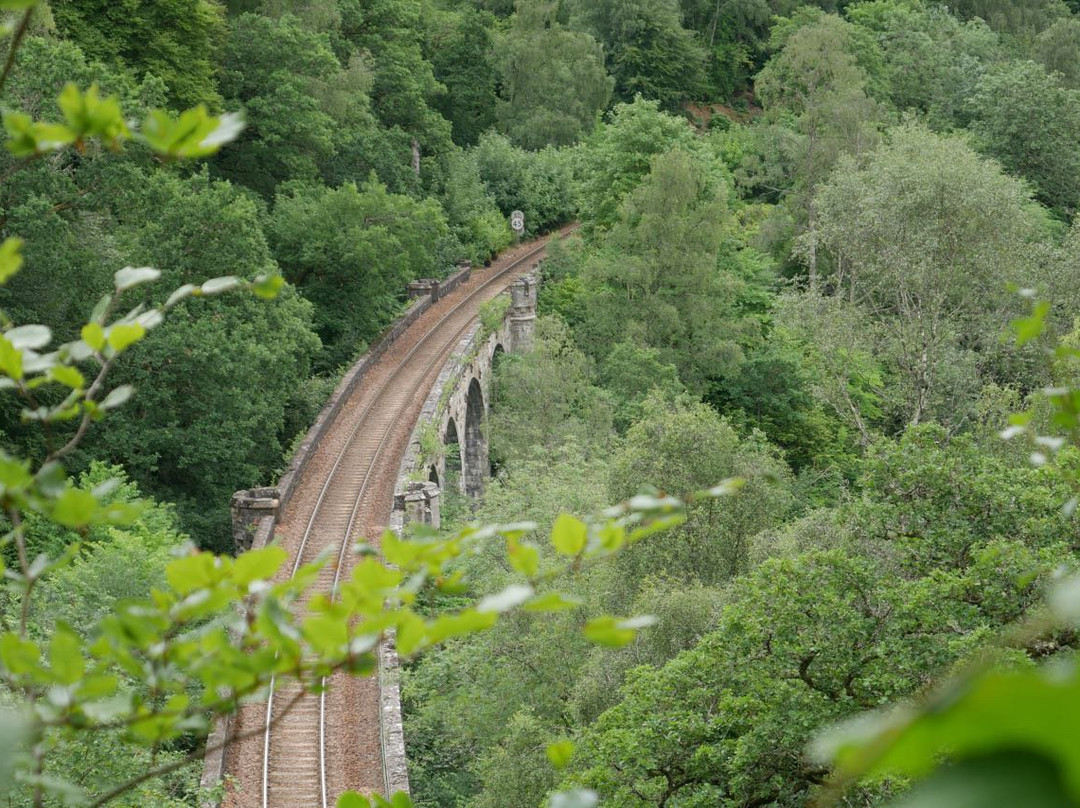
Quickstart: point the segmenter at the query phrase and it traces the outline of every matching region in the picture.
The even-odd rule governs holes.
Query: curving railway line
[[[445,362],[473,322],[482,303],[496,296],[543,257],[547,239],[510,250],[486,268],[474,270],[470,279],[424,312],[389,348],[350,397],[317,448],[286,508],[279,516],[274,538],[290,553],[288,576],[329,548],[339,561],[322,569],[318,590],[335,593],[341,576],[348,574],[351,557],[347,550],[359,537],[376,544],[389,518],[401,458],[424,401]],[[227,808],[331,808],[344,789],[385,793],[380,738],[378,683],[374,678],[358,679],[342,675],[334,678],[326,694],[302,696],[287,686],[277,691],[265,705],[248,705],[238,716],[234,734],[245,737],[230,746],[225,762],[229,779],[224,804]]]

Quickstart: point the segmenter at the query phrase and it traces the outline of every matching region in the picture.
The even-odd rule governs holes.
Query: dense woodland
[[[134,118],[153,108],[243,112],[247,127],[236,140],[202,162],[163,161],[148,147],[68,149],[31,161],[0,155],[0,238],[21,237],[26,269],[0,287],[0,306],[15,323],[41,323],[68,341],[122,265],[159,267],[164,289],[144,293],[157,306],[171,289],[217,275],[284,277],[282,292],[271,302],[240,295],[182,302],[114,368],[113,377],[138,392],[65,459],[78,487],[114,503],[151,502],[132,523],[85,530],[71,563],[38,583],[29,610],[15,593],[0,593],[0,614],[44,642],[61,622],[87,640],[118,602],[162,586],[173,549],[186,543],[229,554],[228,503],[233,490],[273,482],[343,372],[402,309],[409,280],[448,275],[461,260],[483,263],[512,243],[507,214],[522,209],[531,236],[577,219],[581,230],[551,247],[543,268],[536,351],[500,359],[489,426],[494,476],[479,503],[444,490],[444,528],[534,520],[542,537],[564,511],[584,518],[644,490],[682,495],[733,477],[745,481],[736,496],[689,505],[686,522],[600,563],[561,568],[552,549],[539,562],[582,608],[555,613],[512,612],[490,630],[452,641],[410,663],[403,688],[414,803],[423,808],[532,808],[560,789],[592,789],[603,805],[631,808],[744,808],[806,805],[821,794],[830,766],[805,752],[824,727],[918,694],[964,665],[1042,602],[1051,579],[1080,562],[1080,527],[1074,515],[1080,454],[1055,436],[1034,447],[1020,431],[1074,434],[1076,410],[1040,394],[1080,385],[1080,3],[1057,0],[279,0],[48,0],[29,17],[0,106],[49,121],[60,115],[53,101],[68,81],[115,96]],[[136,751],[120,730],[51,738],[52,771],[92,795],[203,743],[197,728]],[[422,613],[436,619],[508,585],[519,571],[486,549],[455,562],[471,588],[423,595]],[[141,783],[115,805],[196,806],[197,766]],[[0,399],[0,441],[19,457],[45,457],[47,437],[15,398]],[[1071,654],[1077,635],[1062,629],[999,653],[995,663],[1014,671]],[[655,622],[622,648],[597,647],[578,629],[604,614],[655,616]],[[911,783],[905,776],[873,776],[834,805],[898,805]],[[25,527],[29,555],[63,556],[77,536],[38,516]],[[29,785],[9,795],[10,805],[34,805]],[[62,788],[39,804],[65,804]]]

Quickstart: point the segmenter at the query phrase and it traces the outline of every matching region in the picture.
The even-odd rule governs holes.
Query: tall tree
[[[497,114],[500,127],[515,143],[526,148],[538,149],[548,145],[560,146],[572,144],[583,134],[595,127],[600,113],[608,104],[613,84],[605,70],[602,50],[590,35],[563,28],[555,18],[557,7],[554,2],[537,3],[520,0],[511,30],[501,40],[498,50],[502,73],[502,92]]]
[[[408,281],[437,268],[436,247],[447,231],[444,214],[435,200],[418,201],[390,193],[373,177],[360,188],[350,182],[337,189],[299,188],[278,196],[268,227],[270,239],[286,278],[304,293],[315,306],[314,324],[325,347],[317,365],[321,369],[334,369],[353,360],[394,316]]]
[[[1034,270],[1031,248],[1037,232],[1030,211],[1030,195],[1022,183],[1002,173],[997,165],[977,155],[963,140],[933,134],[917,125],[905,125],[892,131],[889,143],[871,154],[863,166],[846,157],[816,200],[820,226],[812,237],[831,254],[836,268],[829,284],[867,311],[887,334],[888,350],[903,391],[896,416],[914,424],[938,416],[948,420],[958,417],[957,403],[970,399],[970,385],[979,383],[969,375],[990,367],[1001,349],[999,335],[1014,302],[1007,284],[1031,282]]]
[[[604,357],[619,343],[628,341],[657,350],[661,362],[675,365],[689,390],[701,391],[710,375],[733,370],[742,357],[741,341],[748,334],[746,325],[734,313],[733,306],[740,279],[718,269],[721,244],[728,226],[727,186],[692,154],[676,149],[656,157],[650,174],[623,203],[618,220],[584,268],[587,317],[578,326],[580,338],[594,356]]]
[[[1080,148],[1076,141],[1076,133],[1080,128],[1080,91],[1062,85],[1060,76],[1047,74],[1041,65],[1033,62],[1012,62],[990,72],[984,77],[970,101],[976,142],[989,154],[999,160],[1006,169],[1029,180],[1035,188],[1037,199],[1070,219],[1080,207]]]
[[[773,116],[794,115],[800,138],[780,142],[783,147],[794,149],[789,156],[795,170],[795,184],[787,200],[798,230],[812,233],[816,227],[816,214],[813,201],[818,189],[842,153],[859,154],[875,145],[877,108],[866,92],[866,75],[852,52],[853,26],[832,15],[823,15],[816,23],[798,29],[758,75],[756,89],[767,111]],[[805,256],[811,288],[817,284],[818,258],[812,239]]]
[[[180,107],[204,102],[215,108],[221,103],[215,85],[215,52],[224,34],[224,10],[217,0],[133,0],[121,4],[107,0],[53,0],[50,4],[57,26],[62,34],[76,42],[93,59],[131,68],[137,75],[153,74],[165,81],[172,101]]]
[[[647,99],[659,101],[666,109],[677,110],[684,102],[698,98],[703,86],[705,59],[706,54],[693,33],[683,28],[678,0],[573,0],[572,9],[574,25],[588,31],[604,45],[609,71],[614,78],[616,95],[619,100],[630,101],[639,94]]]
[[[481,135],[494,124],[499,72],[495,61],[493,29],[496,21],[492,14],[468,6],[457,11],[438,16],[426,27],[425,52],[432,65],[435,78],[446,87],[446,93],[436,97],[432,105],[451,123],[454,142],[463,146],[475,144]]]

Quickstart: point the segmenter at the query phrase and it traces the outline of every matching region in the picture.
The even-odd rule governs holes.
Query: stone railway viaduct
[[[439,527],[443,486],[456,483],[462,494],[475,498],[481,494],[490,469],[485,421],[491,402],[493,369],[500,353],[528,352],[533,345],[538,283],[537,259],[507,281],[509,287],[487,305],[482,317],[475,317],[440,370],[425,399],[400,462],[390,510],[389,527],[400,532],[407,522],[418,521]],[[294,454],[293,460],[276,487],[241,491],[233,496],[232,510],[237,553],[271,542],[281,513],[286,510],[322,440],[341,419],[349,418],[346,405],[378,362],[426,311],[469,281],[472,270],[465,265],[448,280],[414,282],[409,291],[413,301],[409,308],[349,371]],[[398,663],[391,639],[380,646],[378,682],[380,778],[383,794],[409,790],[398,681]],[[236,764],[227,745],[219,751],[208,752],[204,761],[203,786],[212,790]],[[235,730],[232,720],[216,725],[206,746],[210,750],[228,740]],[[249,804],[246,798],[238,803],[226,799],[226,805]]]

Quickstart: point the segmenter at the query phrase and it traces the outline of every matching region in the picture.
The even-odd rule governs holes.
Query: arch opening
[[[470,381],[467,394],[464,452],[464,470],[465,492],[472,497],[478,497],[482,492],[484,479],[489,475],[487,443],[483,431],[484,405],[483,394],[478,380],[474,377]]]
[[[444,448],[444,467],[447,478],[461,474],[462,468],[462,462],[461,447],[457,428],[454,418],[449,418],[443,438]]]

